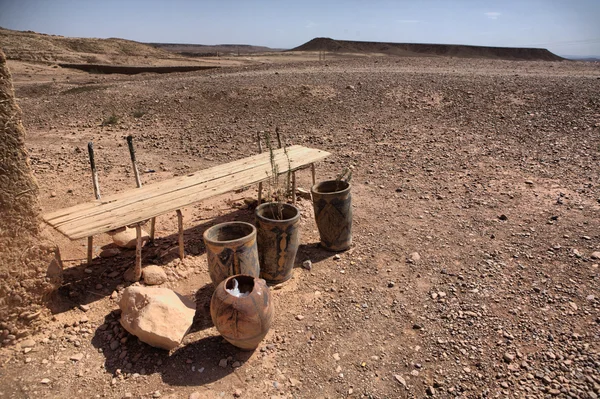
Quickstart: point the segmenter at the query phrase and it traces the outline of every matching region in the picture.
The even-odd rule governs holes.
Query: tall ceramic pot
[[[256,229],[252,224],[248,223],[235,221],[217,224],[206,230],[203,236],[207,252],[207,256],[209,272],[212,281],[215,287],[227,277],[238,274],[244,274],[256,277],[259,277],[260,269],[256,241],[257,234]]]
[[[257,207],[255,213],[257,230],[259,259],[261,267],[260,275],[269,285],[278,284],[288,280],[292,277],[292,272],[300,240],[299,234],[300,212],[295,206],[288,204],[266,203]]]
[[[219,332],[228,342],[244,350],[254,350],[266,335],[272,323],[274,307],[268,286],[264,280],[256,277],[245,275],[236,275],[223,280],[216,288],[211,300],[210,309],[212,321]]]
[[[330,180],[318,183],[313,186],[311,190],[315,217],[320,236],[320,242],[322,247],[331,251],[342,251],[350,248],[352,241],[352,215],[351,192],[351,185],[344,181]]]

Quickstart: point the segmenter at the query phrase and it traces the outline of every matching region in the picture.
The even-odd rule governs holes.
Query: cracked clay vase
[[[300,241],[299,228],[301,215],[299,209],[290,204],[279,204],[272,202],[259,205],[255,212],[258,248],[260,264],[260,277],[266,280],[269,285],[275,285],[289,280],[292,276],[292,272]],[[281,206],[281,215],[277,218],[278,206]]]
[[[274,308],[269,288],[264,280],[256,277],[245,275],[236,275],[223,280],[216,288],[211,300],[210,307],[211,318],[218,331],[229,343],[243,350],[254,350],[267,334],[270,328],[273,316]]]
[[[352,244],[352,215],[351,192],[351,185],[344,181],[330,180],[315,184],[311,189],[315,218],[320,236],[320,243],[322,247],[330,251],[343,251],[349,249]]]
[[[215,287],[222,281],[228,277],[233,275],[242,274],[259,277],[260,269],[256,241],[256,228],[251,224],[243,222],[236,221],[232,222],[221,223],[211,227],[204,232],[203,237],[206,246],[209,274]]]

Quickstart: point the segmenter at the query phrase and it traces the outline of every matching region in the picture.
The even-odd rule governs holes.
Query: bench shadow
[[[119,322],[120,312],[114,311],[105,316],[104,323],[97,328],[91,342],[94,347],[105,356],[104,367],[117,379],[135,379],[148,375],[159,374],[164,382],[170,385],[181,386],[200,386],[214,382],[234,372],[233,365],[239,366],[234,362],[239,362],[240,367],[253,355],[254,351],[249,352],[241,350],[224,341],[222,337],[215,335],[201,338],[178,348],[171,352],[163,349],[155,348],[142,342],[122,328]],[[224,368],[219,363],[227,359],[227,364]]]
[[[53,314],[61,313],[83,305],[89,305],[110,295],[115,291],[132,284],[123,278],[124,272],[135,263],[135,249],[128,249],[118,248],[112,243],[102,247],[102,250],[116,248],[120,251],[114,256],[108,257],[95,257],[90,266],[83,260],[81,264],[65,269],[63,273],[63,283],[50,299],[48,305]],[[254,219],[253,209],[238,209],[184,230],[184,244],[187,258],[203,256],[206,252],[202,237],[205,230],[216,224],[231,221],[242,221],[253,223]],[[178,232],[172,234],[161,237],[157,237],[153,243],[147,243],[142,249],[142,267],[153,265],[165,266],[178,257]]]

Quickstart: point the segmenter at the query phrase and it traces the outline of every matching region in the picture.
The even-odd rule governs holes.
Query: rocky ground
[[[211,292],[201,234],[208,226],[226,219],[253,220],[243,198],[256,196],[256,186],[184,209],[186,260],[177,260],[176,215],[159,217],[156,245],[144,249],[144,264],[159,264],[169,277],[163,285],[197,301],[196,319],[182,346],[170,353],[145,345],[119,327],[118,297],[126,285],[121,274],[133,263],[134,251],[116,250],[113,257],[95,259],[91,266],[85,265],[85,242],[71,242],[48,228],[47,233],[60,245],[66,268],[64,285],[52,300],[45,330],[36,335],[17,337],[9,326],[0,326],[8,345],[1,349],[0,397],[213,398],[217,397],[278,398],[564,397],[597,398],[600,394],[600,134],[600,66],[596,63],[554,62],[519,62],[430,58],[365,58],[257,66],[168,75],[106,76],[60,71],[54,81],[36,81],[33,70],[16,74],[16,93],[24,114],[28,147],[41,190],[44,212],[86,201],[93,197],[86,150],[87,141],[94,140],[102,193],[112,193],[135,186],[124,137],[134,134],[144,184],[255,154],[257,131],[280,128],[287,142],[328,150],[334,155],[317,167],[318,179],[333,177],[345,167],[353,168],[354,248],[336,256],[320,249],[310,201],[301,199],[302,242],[297,261],[312,260],[312,270],[296,267],[292,280],[273,290],[277,315],[270,333],[256,352],[243,352],[222,341],[212,324],[208,310]],[[310,187],[309,171],[298,174],[300,187]],[[96,254],[112,240],[97,236]]]

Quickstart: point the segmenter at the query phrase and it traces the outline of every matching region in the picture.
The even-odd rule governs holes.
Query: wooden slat
[[[141,196],[147,197],[151,197],[155,195],[163,195],[168,192],[173,191],[180,190],[195,184],[201,184],[230,173],[236,173],[268,163],[270,165],[269,155],[266,153],[257,155],[223,165],[214,167],[183,176],[176,177],[165,181],[144,186],[134,193],[130,190],[105,197],[100,200],[77,205],[72,207],[48,213],[43,217],[47,220],[51,220],[55,224],[59,224],[63,222],[74,220],[81,216],[86,217],[90,215],[91,209],[113,203],[115,207],[123,205],[122,199],[126,201],[132,198],[136,199]],[[288,149],[289,158],[301,158],[302,154],[310,149],[299,146],[293,146]],[[274,153],[276,161],[286,158],[282,150],[276,150]],[[109,205],[105,210],[112,209]]]
[[[271,176],[271,167],[268,152],[191,174],[148,185],[106,197],[101,200],[78,205],[44,215],[44,219],[72,240],[98,234],[148,219],[189,205],[202,200],[266,180]],[[293,171],[321,160],[330,155],[324,151],[297,146],[287,148],[290,161],[289,166],[283,150],[275,150],[275,157],[280,173],[287,173],[288,169]]]

